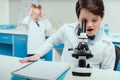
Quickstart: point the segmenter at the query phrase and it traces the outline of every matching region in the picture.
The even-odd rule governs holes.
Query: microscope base
[[[85,77],[83,76],[87,77],[88,75],[88,78],[91,74],[92,73],[88,73],[76,72],[72,72],[72,75],[75,76],[81,76]]]
[[[72,75],[75,76],[90,77],[91,76],[91,72],[89,68],[72,68]]]

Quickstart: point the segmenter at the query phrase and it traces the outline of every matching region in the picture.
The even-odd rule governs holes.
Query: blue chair
[[[115,63],[114,70],[119,71],[120,71],[120,47],[116,46],[115,46],[116,58]]]
[[[117,65],[116,71],[120,71],[120,58]]]

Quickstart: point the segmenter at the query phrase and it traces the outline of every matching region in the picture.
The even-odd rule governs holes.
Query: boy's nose
[[[88,22],[87,21],[86,26],[91,27],[93,25],[92,22]]]

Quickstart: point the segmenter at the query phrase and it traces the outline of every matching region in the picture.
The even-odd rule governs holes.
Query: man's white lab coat
[[[62,54],[61,61],[69,63],[71,67],[77,67],[78,63],[78,60],[72,57],[73,51],[68,51],[69,48],[76,48],[78,45],[79,41],[77,33],[78,29],[78,23],[74,23],[70,24],[66,24],[62,27],[46,41],[39,49],[35,51],[35,53],[39,53],[42,56],[46,54],[52,47],[61,43],[65,44],[64,45],[64,48]],[[91,67],[96,68],[108,69],[112,69],[114,68],[115,58],[115,48],[113,44],[110,40],[105,34],[102,28],[100,27],[98,31],[97,31],[95,35],[95,39],[93,40],[88,39],[88,45],[90,50],[94,57],[93,58],[87,59],[87,63],[90,63]]]

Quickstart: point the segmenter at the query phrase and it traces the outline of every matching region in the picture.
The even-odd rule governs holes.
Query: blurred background
[[[30,5],[33,3],[37,4],[41,4],[46,17],[49,19],[53,26],[53,32],[55,31],[64,24],[67,23],[76,22],[77,20],[75,10],[75,4],[77,0],[0,0],[0,25],[7,24],[19,24],[26,15],[27,17],[30,7]],[[119,21],[120,15],[119,17],[120,11],[120,0],[104,0],[105,8],[105,16],[101,26],[105,26],[103,25],[108,24],[110,32],[120,33]]]

